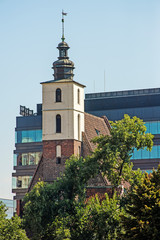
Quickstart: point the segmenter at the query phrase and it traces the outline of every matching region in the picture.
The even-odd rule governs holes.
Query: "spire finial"
[[[64,16],[66,16],[68,14],[66,13],[62,10],[62,39],[61,37],[63,43],[65,39],[64,34]]]

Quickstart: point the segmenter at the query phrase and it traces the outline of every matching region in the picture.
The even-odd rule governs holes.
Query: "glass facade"
[[[145,173],[145,172],[149,174],[153,172],[153,169],[150,169],[146,170],[142,170],[143,173]]]
[[[42,152],[30,152],[28,153],[24,153],[14,154],[14,166],[20,166],[33,165],[37,165],[42,155]]]
[[[160,134],[160,121],[152,121],[150,122],[146,122],[145,125],[147,127],[147,131],[145,132],[155,134]]]
[[[28,188],[29,185],[31,181],[32,177],[33,176],[19,176],[17,177],[12,177],[12,189],[27,188]]]
[[[27,130],[25,131],[16,131],[16,136],[15,143],[21,143],[36,142],[41,142],[42,140],[42,130]]]
[[[9,219],[13,217],[14,207],[13,200],[9,199],[0,199],[0,202],[4,202],[2,203],[5,204],[7,208],[6,215],[7,213],[7,217],[5,217]]]
[[[160,158],[160,145],[154,145],[151,151],[151,152],[146,150],[148,149],[142,149],[137,151],[136,149],[135,149],[133,154],[131,158],[132,159],[151,159]],[[147,127],[146,133],[156,134],[160,134],[160,121],[152,121],[151,122],[147,122],[145,123],[146,129]]]
[[[133,154],[131,158],[132,159],[136,159],[134,160],[139,159],[151,159],[160,158],[160,145],[154,145],[150,153],[150,151],[147,151],[147,149],[141,149],[139,150],[135,149]]]

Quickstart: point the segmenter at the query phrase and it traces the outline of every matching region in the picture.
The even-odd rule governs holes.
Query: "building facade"
[[[16,126],[15,130],[16,136],[14,156],[14,167],[12,192],[15,193],[14,200],[16,200],[16,210],[18,215],[21,215],[23,206],[22,200],[27,191],[30,191],[36,183],[40,180],[51,183],[57,179],[64,170],[65,166],[65,161],[72,155],[81,156],[85,157],[95,150],[95,145],[90,141],[95,137],[101,134],[105,135],[109,134],[110,124],[108,119],[112,121],[123,119],[125,113],[132,117],[136,116],[144,120],[148,131],[154,134],[154,144],[153,149],[150,153],[145,149],[137,151],[135,150],[132,157],[133,164],[135,169],[139,168],[143,171],[152,171],[153,167],[156,168],[160,162],[160,88],[149,89],[87,94],[84,101],[84,86],[74,80],[74,63],[69,59],[68,54],[69,47],[65,40],[63,32],[61,40],[57,47],[59,52],[58,60],[54,62],[52,68],[54,71],[54,79],[49,81],[42,82],[42,104],[37,104],[37,113],[35,114],[30,110],[21,106],[21,116],[16,118]],[[98,192],[103,194],[111,189],[108,181],[99,174],[96,178],[88,182],[88,193],[91,195]]]
[[[114,121],[122,119],[125,113],[132,117],[136,116],[142,119],[145,123],[148,132],[154,134],[154,145],[152,151],[150,152],[145,149],[139,150],[140,151],[135,150],[132,157],[132,161],[134,165],[134,169],[140,168],[143,171],[151,172],[153,168],[157,169],[157,168],[160,163],[160,88],[155,88],[151,89],[146,89],[123,91],[109,92],[97,93],[85,94],[85,111],[89,113],[97,116],[101,116],[105,115],[110,121]]]
[[[7,212],[6,210],[7,217],[5,217],[9,219],[13,217],[15,211],[14,206],[14,201],[10,199],[8,199],[0,198],[0,203],[1,201],[4,205],[5,203],[6,208],[7,206]]]
[[[29,114],[21,116],[16,117],[15,140],[14,161],[13,163],[14,167],[14,171],[12,174],[12,192],[15,193],[14,200],[15,200],[19,210],[17,213],[20,215],[20,210],[22,207],[22,201],[21,201],[26,193],[29,185],[38,163],[42,155],[42,122],[41,105],[37,104],[37,112],[38,113],[29,115]]]
[[[94,116],[84,112],[84,85],[74,81],[73,77],[74,63],[68,58],[68,51],[69,47],[62,37],[62,42],[58,44],[59,55],[58,60],[53,63],[54,76],[54,80],[42,82],[42,105],[36,105],[38,106],[37,114],[23,107],[24,109],[21,108],[22,117],[17,117],[16,128],[16,150],[14,151],[15,157],[15,163],[13,177],[13,193],[16,194],[14,198],[17,203],[17,214],[21,216],[23,209],[23,205],[22,200],[26,192],[31,190],[33,187],[39,180],[51,183],[59,177],[64,170],[65,166],[65,161],[72,155],[85,157],[93,151],[96,146],[90,141],[99,134],[108,135],[110,125],[106,117],[103,118]],[[92,194],[96,192],[103,193],[109,190],[108,181],[107,183],[100,174],[88,183],[88,194]],[[41,107],[42,106],[42,111],[40,111]]]

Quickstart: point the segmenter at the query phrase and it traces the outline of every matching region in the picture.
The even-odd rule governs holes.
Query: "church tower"
[[[65,42],[64,33],[64,17],[65,13],[62,12],[62,41],[58,45],[59,55],[58,60],[54,62],[52,68],[54,71],[54,80],[48,81],[42,83],[42,108],[43,122],[42,127],[43,139],[43,180],[49,182],[54,180],[61,175],[60,174],[64,169],[65,165],[65,161],[72,155],[80,155],[82,146],[82,132],[84,132],[84,88],[85,86],[73,80],[74,75],[73,73],[74,67],[74,63],[69,59],[68,54],[69,45]]]

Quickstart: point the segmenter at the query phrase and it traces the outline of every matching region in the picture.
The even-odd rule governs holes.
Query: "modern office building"
[[[140,118],[144,121],[147,128],[147,132],[154,134],[154,145],[152,151],[150,152],[145,149],[139,151],[135,150],[132,159],[133,164],[134,162],[134,169],[140,168],[142,171],[146,171],[151,172],[153,168],[157,168],[158,164],[160,164],[160,88],[154,88],[150,89],[146,89],[123,91],[108,92],[98,93],[91,93],[85,95],[85,111],[89,113],[97,116],[101,116],[105,115],[110,121],[114,121],[122,119],[125,113],[132,117],[136,116]]]
[[[147,89],[123,91],[86,94],[84,104],[85,112],[97,116],[107,116],[108,119],[112,121],[123,119],[125,113],[131,116],[131,117],[136,116],[144,120],[148,132],[154,134],[154,145],[152,151],[150,152],[145,149],[140,151],[135,150],[132,159],[134,165],[134,169],[140,168],[143,171],[151,172],[153,168],[157,168],[158,164],[160,164],[160,88],[153,89]],[[16,117],[16,127],[15,129],[16,139],[14,155],[14,168],[15,172],[13,174],[13,193],[16,194],[14,198],[17,203],[18,215],[21,211],[21,201],[27,191],[31,181],[34,173],[41,158],[43,149],[42,136],[42,104],[37,104],[37,113],[23,113],[21,106],[21,116]],[[94,125],[95,133],[99,127],[94,120]],[[57,163],[61,159],[56,158]],[[55,165],[60,168],[59,164]],[[93,121],[93,117],[89,120]],[[87,126],[86,132],[89,128]],[[28,110],[24,108],[26,112]],[[94,134],[90,136],[94,136]]]
[[[34,113],[28,109],[24,107],[20,106],[20,116],[16,117],[15,140],[14,161],[14,168],[15,172],[12,175],[12,192],[15,193],[14,200],[16,200],[17,209],[21,210],[21,201],[26,193],[31,180],[34,173],[37,165],[42,155],[42,118],[41,109],[42,105],[37,103],[37,113]],[[21,212],[17,212],[19,216]]]
[[[0,202],[1,202],[6,205],[7,209],[6,213],[7,215],[6,219],[7,218],[9,219],[12,218],[15,210],[14,209],[14,201],[10,199],[6,199],[0,198]]]

